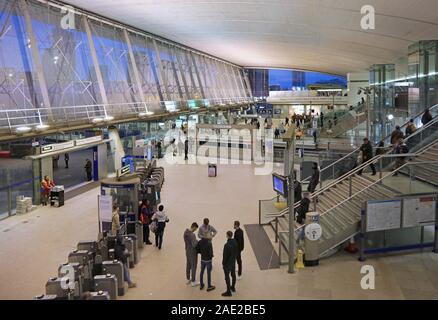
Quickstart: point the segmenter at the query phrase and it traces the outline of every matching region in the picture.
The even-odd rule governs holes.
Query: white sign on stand
[[[416,198],[405,198],[403,201],[403,227],[413,227],[434,224],[435,220],[436,208],[436,198],[433,196],[424,196]]]
[[[98,195],[98,201],[99,209],[98,207],[99,213],[99,221],[102,222],[111,222],[112,220],[112,196],[110,195]]]
[[[367,203],[366,228],[367,232],[387,230],[393,229],[397,229],[401,227],[401,202],[400,198],[395,200],[370,201]]]

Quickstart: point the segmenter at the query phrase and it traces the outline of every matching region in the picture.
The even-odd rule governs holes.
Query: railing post
[[[275,220],[275,241],[277,244],[278,240],[278,217],[276,217]]]
[[[379,162],[379,178],[380,182],[378,183],[382,184],[382,181],[381,180],[383,175],[382,170],[383,172],[383,157],[380,157]]]
[[[349,197],[353,196],[352,195],[352,175],[350,175],[349,178]]]
[[[6,116],[8,124],[9,130],[11,134],[13,133],[9,117],[8,112],[9,111],[4,111],[6,112]]]

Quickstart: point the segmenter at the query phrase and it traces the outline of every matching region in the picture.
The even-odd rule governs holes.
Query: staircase
[[[433,145],[433,146],[429,148],[414,159],[413,161],[418,162],[425,162],[418,165],[413,166],[411,173],[415,178],[438,187],[438,163],[426,163],[433,161],[438,161],[438,142]],[[407,170],[404,170],[402,173],[409,174]]]
[[[399,193],[381,183],[381,181],[388,177],[392,176],[394,172],[385,172],[381,179],[362,176],[357,175],[358,171],[367,167],[373,162],[384,156],[379,156],[359,166],[342,177],[332,182],[322,189],[312,194],[310,198],[312,202],[309,211],[318,211],[320,214],[320,223],[323,231],[322,236],[319,241],[319,248],[320,256],[323,256],[346,241],[353,236],[360,230],[361,212],[364,203],[370,200],[392,198]],[[281,242],[281,246],[287,251],[288,247],[289,213],[286,209],[278,215],[270,223],[275,232],[276,231]],[[414,162],[433,161],[438,161],[438,140],[437,138],[432,142],[417,152],[413,160],[406,163],[397,170],[404,171]],[[438,175],[437,164],[431,164],[424,166],[421,163],[421,169],[418,173],[419,177],[422,175],[430,181],[429,174],[436,183]],[[295,223],[295,239],[299,238],[305,227]],[[294,209],[298,208],[300,203],[296,203]]]
[[[330,119],[332,123],[331,133],[327,133],[328,127],[328,119],[324,119],[324,130],[321,132],[320,137],[325,138],[330,137],[335,138],[340,136],[344,134],[348,131],[353,129],[362,123],[366,120],[366,115],[363,110],[364,109],[363,105],[359,105],[359,106],[352,110],[347,112],[341,117],[337,119],[336,126],[333,119]]]

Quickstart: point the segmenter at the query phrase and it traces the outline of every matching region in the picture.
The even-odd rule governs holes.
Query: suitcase
[[[32,299],[35,300],[58,300],[58,297],[56,295],[52,295],[42,294],[43,295],[36,296]]]
[[[54,277],[48,280],[45,287],[46,295],[55,295],[57,296],[57,300],[72,300],[74,295],[72,289],[71,291],[68,287],[66,288],[62,288],[62,278]]]
[[[116,300],[117,298],[117,279],[115,275],[111,274],[107,274],[105,275],[98,275],[94,277],[94,285],[95,291],[107,291],[110,297],[110,300]]]
[[[111,261],[103,261],[102,266],[102,270],[104,274],[111,274],[115,275],[117,279],[118,291],[118,296],[123,296],[125,291],[124,276],[123,263],[117,260],[113,260]]]
[[[76,262],[72,262],[74,263],[65,263],[60,265],[58,269],[58,277],[61,278],[67,275],[65,270],[62,270],[64,266],[70,266],[73,268],[74,272],[75,287],[74,292],[74,297],[79,299],[84,291],[83,289],[84,283],[83,266]]]
[[[127,256],[127,260],[129,268],[134,268],[135,264],[134,250],[134,243],[132,239],[126,236],[125,236],[124,240],[126,249],[128,250],[130,254],[128,258]]]
[[[96,292],[90,292],[90,296],[89,300],[110,300],[110,296],[108,292],[106,291],[100,291]]]
[[[136,234],[128,234],[127,237],[131,239],[133,242],[133,249],[134,257],[133,255],[134,260],[134,264],[138,264],[139,260],[139,256],[138,245],[139,240]],[[143,238],[141,238],[141,243],[143,240]]]

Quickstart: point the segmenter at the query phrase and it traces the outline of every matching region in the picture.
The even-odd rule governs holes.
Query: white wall
[[[348,73],[347,76],[348,99],[348,105],[350,106],[351,105],[356,106],[358,102],[360,102],[362,96],[366,100],[366,96],[362,93],[362,95],[358,95],[357,92],[360,87],[365,87],[369,85],[369,73]]]

